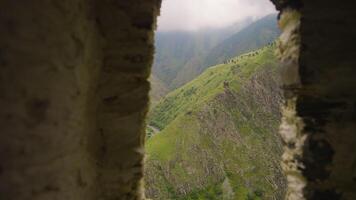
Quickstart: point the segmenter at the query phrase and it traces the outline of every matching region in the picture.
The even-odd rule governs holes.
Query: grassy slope
[[[164,97],[169,91],[168,89],[163,82],[154,75],[151,75],[149,79],[151,85],[150,96],[151,107],[153,107],[158,103],[160,99]]]
[[[154,199],[263,199],[282,198],[285,183],[279,168],[279,160],[281,149],[281,144],[276,133],[279,119],[278,104],[281,98],[276,87],[276,75],[277,64],[271,47],[267,47],[260,50],[252,56],[245,55],[235,58],[235,62],[210,68],[196,79],[167,95],[155,108],[151,114],[149,121],[150,124],[162,130],[159,134],[152,136],[147,142],[146,180],[147,196]]]

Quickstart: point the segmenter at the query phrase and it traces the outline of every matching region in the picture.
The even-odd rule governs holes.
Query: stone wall
[[[1,129],[0,142],[0,199],[8,200],[49,199],[70,200],[89,199],[141,199],[140,184],[142,177],[142,171],[144,128],[144,119],[147,108],[149,85],[147,81],[153,56],[153,30],[161,1],[151,0],[119,1],[113,0],[72,0],[50,1],[46,0],[26,1],[0,0],[0,98],[0,125]]]
[[[289,187],[286,199],[356,199],[356,112],[355,108],[356,92],[356,80],[354,76],[356,69],[355,51],[356,31],[354,25],[356,17],[353,7],[355,6],[353,1],[344,1],[340,3],[333,1],[325,1],[317,0],[315,1],[283,1],[283,9],[280,21],[283,32],[281,38],[280,49],[281,59],[284,70],[282,71],[283,85],[286,100],[283,110],[283,120],[280,131],[285,141],[285,151],[282,164],[288,179]]]
[[[91,199],[96,187],[95,180],[95,167],[92,163],[88,151],[88,137],[93,134],[95,121],[92,114],[95,110],[94,95],[94,84],[100,64],[98,42],[98,37],[92,16],[92,9],[85,0],[65,0],[56,2],[48,1],[22,1],[0,0],[0,7],[0,123],[1,128],[0,143],[0,199],[8,200],[37,199]]]
[[[97,156],[98,160],[99,185],[102,188],[98,198],[111,200],[112,199],[142,199],[144,194],[142,190],[141,181],[143,174],[143,162],[144,150],[143,146],[145,137],[145,117],[148,106],[148,100],[149,84],[148,79],[153,58],[154,47],[153,38],[153,30],[155,27],[155,18],[159,11],[160,1],[152,0],[120,1],[114,0],[102,0],[97,2],[96,6],[98,13],[98,25],[103,37],[103,63],[98,88],[99,105],[97,119],[98,117],[98,134],[101,145]]]

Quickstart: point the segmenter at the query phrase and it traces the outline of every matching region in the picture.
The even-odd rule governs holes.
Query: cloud
[[[223,27],[250,17],[255,18],[259,18],[268,14],[276,12],[274,7],[270,0],[163,0],[161,10],[161,15],[158,19],[158,31],[183,30],[196,30],[211,27]]]

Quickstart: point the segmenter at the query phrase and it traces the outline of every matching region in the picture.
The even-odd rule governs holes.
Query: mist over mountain
[[[249,25],[249,26],[225,40],[213,48],[206,57],[205,66],[211,66],[223,62],[228,59],[234,56],[239,55],[259,48],[269,43],[274,41],[280,35],[280,31],[277,25],[277,14],[271,14]]]
[[[251,17],[255,20],[272,13],[276,13],[275,7],[271,1],[261,0],[185,0],[162,0],[161,14],[158,18],[158,30],[161,31],[184,30],[198,30],[209,27],[212,28],[225,27],[236,22],[238,22],[248,17]]]
[[[224,28],[218,29],[205,29],[197,31],[179,31],[157,32],[155,36],[155,44],[156,50],[153,68],[153,73],[168,86],[166,87],[173,89],[191,80],[201,73],[196,70],[204,64],[204,59],[211,49],[230,36],[244,28],[252,22],[252,18],[248,18],[240,22]]]
[[[227,59],[260,47],[276,39],[279,33],[276,14],[272,14],[253,22],[251,17],[240,22],[228,27],[217,29],[206,29],[198,31],[181,31],[157,32],[155,38],[156,51],[154,63],[152,71],[155,76],[159,79],[170,89],[174,89],[190,81],[203,72],[208,67],[217,63],[220,63]]]

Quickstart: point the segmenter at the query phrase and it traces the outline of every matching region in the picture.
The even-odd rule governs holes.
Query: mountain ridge
[[[255,50],[269,43],[274,41],[278,36],[280,32],[277,25],[277,14],[270,14],[254,22],[242,30],[223,41],[212,49],[209,53],[205,62],[205,66],[211,66],[216,64],[221,63],[225,60],[230,58],[250,51]]]
[[[156,54],[152,71],[154,75],[164,82],[167,87],[171,90],[179,87],[193,79],[204,71],[206,68],[221,62],[227,59],[235,56],[258,48],[267,44],[277,38],[278,33],[277,18],[276,14],[272,14],[252,22],[250,19],[235,25],[235,27],[218,30],[212,30],[205,32],[186,32],[182,31],[172,32],[157,32],[155,38]],[[254,29],[258,32],[265,31],[259,34],[243,34],[245,29]],[[236,44],[236,41],[245,40],[248,39],[244,45]],[[231,47],[225,47],[231,44],[236,48],[242,48],[241,52]],[[262,37],[256,41],[253,40],[259,36],[257,35],[267,35],[266,37]],[[224,49],[232,53],[230,54],[219,50]],[[262,22],[267,20],[266,24]],[[230,40],[234,42],[225,42]],[[252,44],[250,46],[245,44]],[[246,37],[250,35],[250,38]],[[248,27],[253,26],[252,28]]]

